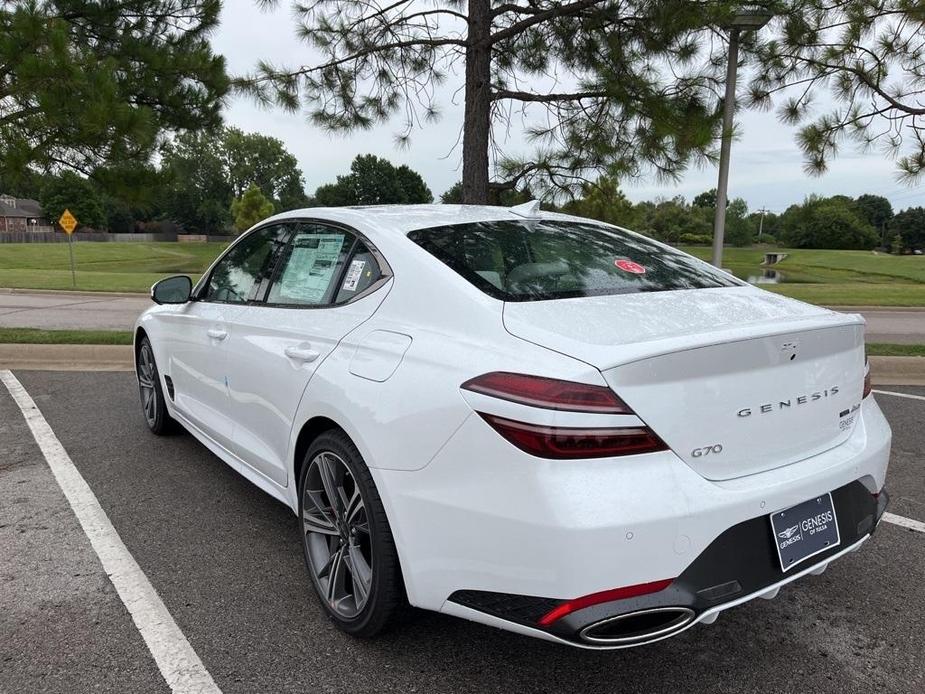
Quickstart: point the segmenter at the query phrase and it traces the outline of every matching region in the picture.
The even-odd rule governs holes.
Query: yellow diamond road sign
[[[68,235],[72,234],[78,224],[77,220],[69,210],[65,209],[58,221],[59,224]]]

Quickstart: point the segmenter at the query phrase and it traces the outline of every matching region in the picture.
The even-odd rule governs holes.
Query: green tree
[[[868,250],[874,248],[880,240],[874,228],[865,220],[860,217],[853,200],[844,196],[837,196],[830,198],[810,196],[800,205],[793,205],[786,210],[781,219],[781,239],[786,246],[802,248],[839,249],[849,249]]]
[[[581,182],[603,175],[634,175],[647,166],[668,177],[711,152],[719,129],[719,102],[715,90],[725,65],[726,45],[716,39],[716,27],[729,19],[738,3],[679,0],[532,0],[521,2],[439,0],[426,8],[410,0],[361,2],[330,0],[314,3],[293,2],[300,34],[317,60],[295,70],[263,62],[239,86],[260,100],[290,109],[308,108],[315,123],[334,132],[365,129],[402,113],[406,122],[397,139],[406,141],[416,124],[440,117],[433,86],[458,77],[463,98],[462,167],[463,202],[486,203],[492,186],[507,189],[548,185],[553,191],[578,191]],[[491,151],[514,112],[530,117],[528,132],[537,144],[532,154],[523,158],[507,156],[496,148],[498,164],[492,181]],[[554,82],[574,85],[568,89],[548,88]],[[554,74],[558,80],[537,80],[533,76]]]
[[[304,191],[304,180],[295,158],[278,139],[254,133],[247,133],[235,128],[224,128],[213,132],[185,133],[162,147],[163,195],[160,202],[164,215],[187,230],[208,233],[218,230],[228,224],[231,200],[242,196],[252,184],[256,185],[278,211],[304,207],[308,201]]]
[[[263,193],[257,185],[252,183],[239,198],[233,199],[230,209],[236,231],[243,232],[258,222],[272,215],[274,211],[274,205]]]
[[[494,186],[489,191],[488,204],[509,207],[529,202],[535,199],[533,194],[528,187],[517,188],[509,186]],[[463,204],[463,183],[459,181],[441,195],[441,202],[445,204]]]
[[[693,207],[716,209],[717,189],[714,188],[707,191],[705,191],[695,196],[691,203]]]
[[[131,208],[128,204],[121,200],[107,196],[105,196],[103,202],[105,218],[105,225],[108,231],[112,233],[131,233],[134,229],[134,224],[136,216]]]
[[[613,177],[603,176],[595,184],[583,184],[581,197],[566,203],[561,210],[567,213],[599,220],[607,223],[634,229],[637,222],[637,216],[632,202],[628,200],[620,189],[617,181]]]
[[[640,230],[661,240],[671,243],[706,243],[712,238],[712,229],[713,215],[711,210],[704,208],[693,208],[680,196],[667,200],[662,200],[638,205],[641,217]]]
[[[105,227],[106,217],[102,198],[96,187],[92,182],[72,171],[65,171],[58,175],[47,179],[40,192],[39,199],[43,212],[48,219],[57,221],[65,209],[69,209],[78,221],[79,227],[88,227],[101,230]]]
[[[350,174],[337,176],[336,182],[320,186],[316,191],[314,197],[316,205],[327,206],[429,203],[433,201],[433,197],[420,175],[404,165],[396,168],[388,160],[370,154],[359,155],[352,161]]]
[[[902,247],[921,250],[925,250],[925,207],[916,207],[906,209],[896,214],[891,223],[890,228],[891,232],[900,236]]]
[[[726,210],[726,223],[724,240],[734,246],[743,247],[751,245],[757,229],[748,217],[748,206],[743,198],[735,198],[728,202]]]
[[[433,195],[420,174],[406,165],[401,165],[394,170],[398,181],[404,193],[405,197],[408,202],[421,203],[433,203]]]
[[[220,136],[220,157],[223,161],[224,167],[233,195],[239,197],[253,184],[257,185],[266,197],[281,211],[305,206],[308,200],[304,190],[304,179],[296,159],[279,139],[255,133],[246,133],[236,128],[230,127],[223,130]]]
[[[752,244],[754,232],[758,228],[753,226],[748,218],[748,210],[746,202],[741,197],[726,201],[726,220],[724,238],[725,242],[741,248]],[[709,217],[710,229],[708,233],[712,238],[712,229],[715,222],[715,210],[718,191],[714,188],[696,195],[691,204],[691,215],[702,220]]]
[[[856,198],[855,202],[857,210],[860,216],[877,230],[881,238],[881,245],[886,245],[886,233],[894,214],[892,206],[890,202],[887,198],[877,195],[865,194]]]
[[[461,204],[463,201],[462,182],[460,181],[453,184],[448,190],[441,194],[440,199],[443,204]]]
[[[226,174],[217,136],[206,133],[186,133],[165,144],[162,150],[161,173],[163,177],[160,205],[163,215],[188,233],[213,233],[221,231],[230,221],[229,208],[234,195]]]
[[[207,37],[218,21],[221,0],[28,0],[0,3],[0,170],[3,178],[25,176],[31,167],[51,171],[65,166],[89,174],[102,163],[148,162],[162,133],[214,126],[219,122],[219,110],[229,85],[223,58],[213,55]]]

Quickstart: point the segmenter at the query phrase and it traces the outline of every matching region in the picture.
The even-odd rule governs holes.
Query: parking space
[[[322,615],[302,563],[297,522],[289,510],[245,481],[186,433],[160,439],[149,434],[140,415],[132,373],[21,372],[17,373],[128,549],[222,692],[679,692],[921,692],[925,684],[925,534],[885,522],[860,552],[846,556],[819,577],[810,576],[784,589],[775,601],[758,600],[724,614],[711,626],[697,626],[675,638],[645,648],[599,653],[562,647],[430,613],[411,614],[405,626],[369,643],[342,635]],[[169,691],[130,616],[113,589],[7,391],[0,389],[0,692],[80,691],[153,692]],[[894,453],[888,481],[895,514],[925,522],[925,482],[921,457],[925,447],[925,401],[882,395],[877,397],[894,429]],[[886,390],[925,395],[925,389],[892,387]]]

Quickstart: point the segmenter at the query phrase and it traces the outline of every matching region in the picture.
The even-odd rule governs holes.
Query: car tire
[[[394,623],[407,604],[396,547],[382,502],[369,470],[355,445],[345,433],[339,430],[330,430],[318,436],[309,448],[304,458],[299,481],[299,518],[306,566],[319,599],[326,613],[339,629],[353,636],[365,638],[373,637]],[[330,489],[334,491],[335,503],[331,503]]]
[[[150,341],[146,335],[140,342],[136,359],[136,375],[138,382],[143,414],[149,429],[156,435],[165,435],[171,433],[175,430],[176,423],[170,416],[168,412],[159,373]]]

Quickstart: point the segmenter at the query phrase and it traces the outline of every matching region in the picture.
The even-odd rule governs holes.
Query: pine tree
[[[229,86],[223,59],[212,54],[207,37],[218,21],[221,0],[27,0],[0,3],[0,179],[11,180],[27,175],[30,169],[50,170],[68,167],[88,175],[99,166],[147,163],[161,136],[171,131],[214,127],[219,123],[221,100]]]
[[[405,117],[399,140],[406,141],[416,124],[439,117],[434,88],[447,80],[462,80],[464,120],[462,139],[462,200],[467,203],[488,202],[491,190],[512,190],[535,185],[571,192],[603,173],[616,176],[635,175],[648,166],[661,175],[674,176],[691,162],[709,156],[718,132],[717,82],[724,66],[725,43],[716,39],[715,28],[731,15],[733,3],[717,1],[655,0],[437,0],[427,7],[411,0],[320,0],[295,4],[300,34],[321,60],[296,70],[264,63],[238,86],[262,101],[295,110],[304,104],[314,123],[336,132],[368,128],[399,113]],[[522,111],[530,116],[529,134],[536,143],[535,152],[525,158],[505,151],[495,136]],[[490,181],[490,158],[494,155],[496,179]]]

